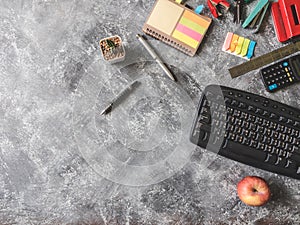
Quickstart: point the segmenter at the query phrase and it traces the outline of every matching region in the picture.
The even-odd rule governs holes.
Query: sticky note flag
[[[235,54],[240,54],[242,50],[243,43],[245,38],[243,37],[239,37],[238,42],[238,43],[235,50]]]
[[[247,55],[248,49],[250,42],[250,40],[246,38],[243,43],[242,49],[241,56],[244,57]]]
[[[233,33],[232,32],[228,32],[224,43],[222,49],[223,51],[227,51],[230,47],[232,38],[233,37]]]
[[[254,56],[254,49],[256,45],[256,42],[244,37],[238,35],[231,32],[228,32],[226,38],[222,47],[222,50],[231,54],[242,57],[242,58],[249,59]]]
[[[251,41],[249,45],[248,52],[247,51],[247,56],[246,56],[249,60],[254,54],[254,50],[256,43],[255,41]]]
[[[235,34],[233,34],[233,35],[230,46],[230,51],[233,52],[234,52],[236,47],[238,43],[239,36]]]

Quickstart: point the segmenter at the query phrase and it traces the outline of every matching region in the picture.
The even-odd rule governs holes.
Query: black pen
[[[111,102],[101,113],[101,115],[103,115],[107,114],[111,111],[113,106],[123,97],[131,91],[132,91],[133,87],[137,84],[140,83],[136,80],[133,82],[120,92]]]

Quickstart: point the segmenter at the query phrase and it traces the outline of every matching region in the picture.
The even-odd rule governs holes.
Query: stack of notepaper
[[[205,35],[212,21],[212,19],[202,15],[198,15],[193,11],[180,4],[178,4],[173,0],[157,0],[152,11],[143,27],[143,31],[147,34],[152,36],[178,49],[191,56],[195,55],[197,50]]]
[[[224,43],[222,49],[224,51],[235,55],[249,60],[254,54],[254,50],[256,43],[256,42],[249,39],[245,38],[233,33],[229,32],[228,32]]]

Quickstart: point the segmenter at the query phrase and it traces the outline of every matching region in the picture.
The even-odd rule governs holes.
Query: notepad
[[[224,51],[249,60],[249,59],[253,57],[254,53],[254,49],[256,45],[256,42],[238,35],[231,32],[228,32],[223,45],[222,50]]]
[[[211,18],[204,16],[196,14],[195,12],[172,0],[157,0],[154,6],[152,11],[143,27],[143,31],[147,34],[156,38],[178,49],[191,56],[195,55],[199,46],[203,39],[212,21]]]

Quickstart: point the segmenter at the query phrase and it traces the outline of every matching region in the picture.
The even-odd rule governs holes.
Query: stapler
[[[242,25],[243,28],[249,27],[255,30],[252,32],[256,33],[258,32],[264,18],[270,4],[270,1],[268,0],[260,0],[248,17],[246,19]]]
[[[278,41],[281,42],[285,42],[300,35],[300,1],[298,0],[277,0],[279,1],[273,3],[271,8],[272,12],[272,16],[277,37]]]
[[[230,7],[230,3],[229,3],[225,0],[207,0],[207,3],[209,8],[211,12],[215,18],[219,18],[218,17],[223,15],[223,12],[227,12],[228,11]]]

